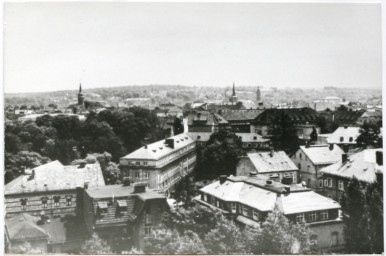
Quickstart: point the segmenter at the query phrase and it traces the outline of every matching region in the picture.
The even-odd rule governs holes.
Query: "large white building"
[[[150,188],[165,192],[174,186],[180,179],[193,171],[196,163],[196,142],[188,134],[184,133],[150,144],[146,145],[127,155],[121,158],[120,161],[122,168],[123,177],[129,177],[132,182],[146,182]]]

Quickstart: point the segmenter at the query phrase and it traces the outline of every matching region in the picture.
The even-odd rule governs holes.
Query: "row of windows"
[[[135,161],[130,161],[129,164],[131,166],[135,166],[133,165],[140,166],[140,165],[147,166],[148,164],[148,162],[146,161],[140,162],[142,161],[137,161],[133,162]]]
[[[150,171],[146,170],[135,170],[134,173],[134,178],[139,179],[149,179],[149,177]]]
[[[320,179],[319,182],[319,188],[327,187],[331,188],[333,187],[332,183],[332,179],[330,178],[326,178],[328,179]],[[338,189],[342,191],[344,191],[344,181],[342,180],[338,180]]]
[[[314,211],[307,214],[308,219],[306,220],[309,222],[321,221],[326,220],[329,218],[328,213],[328,211],[320,211],[318,217],[318,212]],[[298,223],[302,223],[306,221],[305,214],[306,213],[298,213],[300,214],[296,214],[296,222]]]
[[[20,199],[21,207],[22,210],[26,210],[28,205],[28,199],[26,198],[22,198],[24,199]],[[60,205],[60,196],[53,196],[53,203],[54,207],[59,207]],[[47,197],[42,197],[41,200],[42,208],[47,208],[48,206],[48,202],[49,198]],[[71,206],[72,204],[72,195],[69,195],[65,196],[67,206]]]

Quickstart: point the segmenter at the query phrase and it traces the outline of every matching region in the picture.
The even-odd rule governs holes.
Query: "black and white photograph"
[[[382,48],[384,3],[351,1],[213,2],[68,1],[3,1],[3,69],[1,157],[4,171],[2,209],[5,254],[48,255],[84,254],[239,255],[245,254],[284,255],[384,254],[383,177],[382,59],[386,60]]]

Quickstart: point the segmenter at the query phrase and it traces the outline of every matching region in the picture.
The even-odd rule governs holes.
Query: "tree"
[[[190,207],[195,204],[193,202],[193,197],[196,195],[195,190],[195,185],[192,180],[192,177],[186,176],[185,175],[180,182],[176,184],[173,198],[179,203],[182,202],[184,207],[186,208]]]
[[[198,161],[196,170],[198,171],[198,177],[201,178],[210,178],[208,179],[216,178],[220,175],[235,175],[238,158],[242,153],[241,142],[239,138],[234,134],[227,131],[220,131],[212,134],[210,138],[203,149],[198,152]]]
[[[360,128],[359,133],[359,135],[356,141],[358,146],[361,147],[365,148],[370,146],[375,147],[377,148],[382,147],[382,137],[380,134],[380,129],[378,125],[377,124],[369,123],[365,122]]]
[[[347,250],[351,253],[383,253],[383,176],[381,173],[377,173],[375,182],[369,184],[363,183],[354,177],[349,182],[345,193],[342,200],[342,208],[344,228],[344,232]]]
[[[101,239],[97,234],[98,233],[94,233],[90,239],[84,242],[84,243],[81,248],[81,253],[84,254],[108,254],[112,252],[110,247],[107,243],[107,242]]]
[[[291,121],[287,114],[283,112],[276,118],[274,120],[272,124],[272,144],[275,150],[284,150],[288,154],[295,152],[299,148],[300,142],[299,138],[297,135],[297,131],[294,125]]]
[[[173,125],[174,135],[176,135],[180,134],[184,132],[184,127],[181,119],[177,117],[175,117]]]
[[[32,247],[30,243],[26,242],[23,242],[25,243],[19,245],[13,246],[12,245],[9,249],[9,253],[16,254],[44,254],[45,252],[40,248],[36,248]]]
[[[258,254],[295,254],[293,253],[302,254],[310,252],[309,234],[304,225],[296,224],[290,222],[280,211],[275,211],[270,213],[266,219],[262,224],[261,228],[261,232],[256,234],[255,239],[259,247],[255,248],[256,251],[253,251],[253,253]]]
[[[22,150],[22,143],[19,137],[11,133],[7,133],[6,132],[4,140],[5,139],[4,143],[5,149],[6,152],[13,153],[15,154],[21,150]]]

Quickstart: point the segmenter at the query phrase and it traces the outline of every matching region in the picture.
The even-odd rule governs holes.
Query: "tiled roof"
[[[305,107],[305,108],[280,109],[268,109],[266,110],[254,119],[253,123],[258,124],[272,124],[275,120],[279,118],[283,115],[287,115],[290,120],[291,121],[297,123],[304,123],[308,122],[310,123],[314,123],[318,121],[318,113],[314,110],[310,108]]]
[[[227,111],[223,113],[220,114],[225,120],[230,121],[235,121],[252,120],[259,116],[264,110],[246,110],[238,111],[234,110],[236,111]]]
[[[74,189],[77,187],[83,187],[85,182],[88,182],[88,187],[93,187],[104,186],[105,184],[101,168],[99,163],[91,164],[86,164],[84,168],[75,165],[63,166],[58,160],[42,165],[26,172],[35,173],[33,179],[31,175],[22,175],[5,185],[5,194],[25,193],[32,192],[55,190]]]
[[[266,139],[262,136],[258,134],[250,133],[236,133],[236,136],[240,138],[242,142],[266,142],[270,141],[270,139]]]
[[[355,124],[357,120],[361,117],[364,112],[365,111],[342,111],[336,110],[338,111],[327,111],[319,112],[319,116],[320,115],[324,117],[328,120],[333,120],[340,123],[353,124]]]
[[[194,111],[188,115],[188,125],[211,125],[222,124],[226,124],[228,123],[223,117],[218,114],[214,113],[215,114],[210,113],[207,111]]]
[[[191,144],[193,144],[196,142],[186,133],[184,133],[168,138],[174,140],[174,148],[169,147],[165,143],[166,140],[161,140],[148,145],[144,146],[125,156],[121,159],[138,159],[157,160],[167,155],[177,151]]]
[[[302,192],[296,192],[285,194],[281,194],[277,205],[282,211],[285,215],[289,214],[293,214],[303,212],[318,211],[323,210],[334,209],[338,209],[341,207],[339,203],[327,197],[318,194],[312,191],[304,191]]]
[[[328,164],[332,164],[337,162],[341,159],[341,155],[345,152],[338,146],[333,144],[333,148],[331,151],[329,145],[311,145],[308,147],[304,146],[300,146],[300,148],[306,155],[311,161],[314,165]]]
[[[267,184],[268,178],[259,175],[255,177],[237,176],[231,176],[221,185],[219,180],[200,189],[200,191],[213,196],[221,200],[232,202],[238,202],[249,206],[263,212],[270,211],[277,209],[281,210],[285,214],[291,214],[314,211],[333,209],[340,209],[340,204],[331,199],[327,198],[312,191],[308,188],[296,185],[287,186],[281,183],[272,181],[272,184]]]
[[[356,144],[356,140],[360,133],[359,132],[360,128],[358,127],[339,127],[327,138],[327,142],[329,143],[336,144]],[[341,137],[343,137],[343,141],[341,141]],[[352,140],[350,142],[350,138],[351,136]]]
[[[10,240],[19,240],[26,241],[30,239],[48,239],[51,237],[46,230],[36,224],[39,218],[25,213],[22,213],[10,218],[5,218],[5,223],[7,235]]]
[[[348,161],[343,164],[340,160],[339,162],[326,167],[320,170],[320,173],[331,174],[331,175],[349,178],[355,177],[359,180],[367,182],[373,182],[375,179],[375,173],[379,172],[383,173],[383,166],[378,165],[376,162],[376,151],[383,151],[383,149],[367,149],[360,152],[352,155],[348,157]]]
[[[188,134],[193,140],[201,142],[206,142],[211,138],[209,137],[213,134],[209,132],[189,132]]]
[[[292,161],[286,154],[284,151],[279,151],[277,152],[266,152],[252,153],[248,153],[247,155],[256,169],[258,173],[274,172],[294,170],[299,170],[296,166]]]

